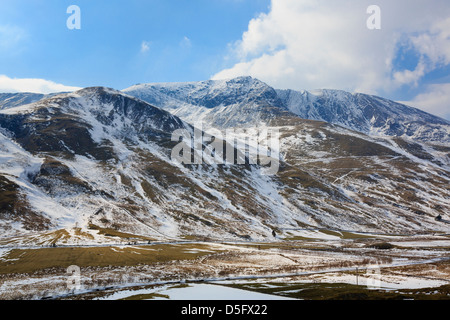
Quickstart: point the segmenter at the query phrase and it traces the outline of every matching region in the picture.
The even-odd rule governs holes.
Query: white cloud
[[[450,120],[450,83],[446,83],[444,84],[435,84],[427,86],[425,92],[416,96],[412,101],[402,102],[411,106],[419,108],[425,111],[436,115],[448,120]]]
[[[5,75],[0,75],[0,92],[24,92],[41,93],[45,94],[59,92],[67,92],[76,91],[82,88],[62,85],[48,80],[40,79],[22,79],[10,78]]]
[[[332,88],[371,93],[389,92],[400,88],[404,85],[415,85],[430,71],[442,65],[450,64],[450,18],[450,7],[447,0],[395,0],[377,0],[376,4],[381,8],[382,25],[380,30],[368,30],[366,22],[370,15],[366,11],[373,1],[359,0],[272,0],[270,12],[262,14],[250,21],[247,31],[242,35],[242,39],[231,45],[232,49],[227,58],[236,62],[233,66],[214,75],[213,79],[230,78],[243,75],[254,76],[278,88],[305,89]],[[419,56],[419,63],[410,70],[405,68],[401,69],[394,65],[399,48],[405,38]]]
[[[427,57],[432,67],[442,64],[450,64],[450,17],[444,20],[440,20],[432,24],[430,30],[421,34],[411,37],[411,41],[417,50],[425,57]]]
[[[407,70],[398,71],[393,73],[393,79],[395,83],[400,85],[407,84],[411,84],[415,86],[419,85],[418,84],[418,81],[426,74],[426,70],[427,68],[425,64],[421,59],[414,70],[413,71],[406,69]]]
[[[144,40],[141,44],[141,48],[140,51],[141,53],[145,53],[149,51],[150,49],[151,42],[145,41]]]
[[[192,43],[190,39],[186,36],[184,36],[180,43],[180,45],[182,48],[186,48],[187,49],[192,47]]]
[[[26,32],[22,29],[16,26],[4,25],[0,25],[0,50],[10,50],[14,48],[25,38],[26,38]]]

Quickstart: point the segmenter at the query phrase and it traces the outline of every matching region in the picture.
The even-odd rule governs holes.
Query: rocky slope
[[[139,99],[112,89],[97,87],[46,98],[34,103],[0,110],[0,228],[4,237],[29,234],[32,243],[78,243],[116,241],[120,238],[139,237],[147,239],[198,239],[273,240],[272,230],[282,237],[292,237],[304,234],[305,230],[321,228],[368,232],[397,233],[448,232],[448,224],[436,221],[434,217],[450,212],[450,195],[448,189],[450,178],[450,147],[443,145],[431,145],[399,137],[376,137],[322,121],[301,119],[285,101],[285,96],[256,80],[242,78],[231,81],[162,85],[146,85]],[[273,175],[262,174],[261,164],[214,163],[211,152],[204,154],[203,164],[183,164],[173,159],[173,151],[180,141],[172,138],[172,132],[179,130],[195,135],[194,128],[187,122],[200,109],[201,120],[228,128],[234,125],[245,124],[246,129],[237,139],[256,137],[263,127],[277,129],[280,134],[279,144],[273,147],[273,154],[280,157],[279,170]],[[232,140],[237,136],[225,136],[221,145],[232,149],[234,161],[245,154]],[[144,93],[151,96],[155,104],[162,100],[170,113],[141,100],[150,100]],[[200,150],[210,147],[206,134]],[[186,112],[183,121],[175,114]]]
[[[445,144],[450,143],[450,122],[446,120],[414,108],[379,97],[358,93],[354,94],[337,90],[317,90],[313,92],[289,90],[277,90],[258,80],[250,77],[242,77],[234,79],[186,83],[169,83],[144,84],[136,85],[124,90],[124,92],[171,112],[177,115],[188,122],[202,121],[208,125],[218,127],[253,126],[287,113],[292,113],[303,119],[323,121],[341,126],[370,135],[404,137],[410,138],[418,141]]]

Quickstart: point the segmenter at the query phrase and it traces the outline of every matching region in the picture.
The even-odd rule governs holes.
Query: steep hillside
[[[198,239],[273,240],[272,230],[282,237],[297,235],[312,228],[350,230],[354,232],[417,233],[448,230],[448,225],[435,220],[436,215],[450,213],[449,179],[450,147],[433,147],[399,137],[378,138],[323,122],[301,119],[290,111],[274,106],[278,101],[273,91],[256,82],[246,89],[255,91],[254,108],[248,111],[263,110],[271,116],[256,118],[264,122],[232,136],[218,137],[216,143],[232,150],[233,162],[221,164],[214,162],[210,144],[213,140],[205,134],[197,153],[203,152],[202,164],[182,164],[173,157],[173,151],[180,141],[171,137],[179,129],[187,136],[195,136],[194,128],[175,115],[118,91],[102,87],[84,89],[74,93],[57,95],[34,103],[0,111],[0,186],[2,193],[0,200],[0,226],[4,237],[15,236],[35,244],[116,242],[132,238],[147,239]],[[272,146],[272,156],[280,155],[280,169],[273,175],[264,174],[260,164],[236,163],[247,154],[234,143],[246,139],[252,144],[263,128],[279,130],[279,144]],[[200,94],[198,90],[192,92],[192,103],[202,103],[206,109],[215,109],[202,96],[211,96],[215,90]],[[234,103],[232,99],[219,94],[223,109],[246,108],[246,100]],[[240,111],[230,114],[229,124],[242,121]],[[172,99],[179,99],[178,85],[174,85]],[[242,84],[228,83],[231,87]]]
[[[34,93],[0,93],[0,110],[3,109],[19,106],[36,102],[46,97],[50,97],[54,94],[47,95]]]

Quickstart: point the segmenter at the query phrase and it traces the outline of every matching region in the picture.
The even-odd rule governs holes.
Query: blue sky
[[[20,38],[12,42],[9,47],[0,48],[0,73],[12,78],[41,78],[68,85],[82,87],[96,85],[104,85],[122,89],[139,82],[184,81],[206,80],[226,65],[223,56],[229,43],[239,39],[248,26],[248,22],[260,12],[267,11],[270,1],[266,0],[241,1],[237,0],[130,0],[2,0],[0,14],[0,25],[14,28]],[[66,26],[66,20],[71,16],[65,12],[70,4],[77,4],[81,10],[81,30],[69,30]],[[142,50],[143,42],[148,49]]]
[[[2,0],[0,8],[0,91],[59,91],[98,85],[122,89],[137,83],[195,81],[251,75],[277,88],[304,89],[328,88],[376,94],[412,105],[450,120],[450,7],[447,0],[339,0],[108,0]],[[381,30],[368,30],[366,22],[370,16],[365,9],[375,2],[381,9]],[[66,27],[67,9],[72,4],[81,8],[81,30],[70,30]]]

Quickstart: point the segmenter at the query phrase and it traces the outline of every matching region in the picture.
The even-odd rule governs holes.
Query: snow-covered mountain
[[[12,107],[28,104],[39,101],[39,100],[43,99],[46,95],[42,94],[32,93],[0,93],[0,110]]]
[[[337,90],[317,90],[313,92],[288,90],[277,90],[258,80],[250,77],[240,77],[235,79],[184,83],[176,83],[144,84],[136,85],[124,90],[128,94],[136,97],[173,113],[190,123],[197,121],[202,121],[209,125],[222,128],[240,125],[252,126],[262,122],[266,123],[280,116],[286,116],[290,113],[301,118],[326,122],[371,135],[398,136],[406,137],[419,141],[450,144],[450,122],[438,117],[408,106],[375,96],[358,93],[354,94]]]
[[[190,236],[204,236],[242,239],[270,235],[275,221],[283,221],[294,214],[276,197],[274,190],[276,186],[269,178],[260,174],[258,170],[245,165],[230,167],[204,165],[204,171],[172,160],[171,154],[177,142],[172,141],[171,134],[179,128],[193,133],[193,127],[167,112],[117,91],[105,88],[88,88],[74,93],[58,95],[32,104],[7,109],[0,111],[1,145],[2,155],[0,162],[1,190],[8,190],[8,196],[0,199],[4,207],[0,214],[0,226],[6,235],[32,231],[63,230],[67,237],[78,238],[80,234],[87,235],[88,239],[97,237],[99,230],[112,230],[159,239],[166,239]],[[272,197],[268,197],[267,192],[274,192]]]
[[[115,188],[125,163],[131,165],[132,161],[128,161],[128,156],[145,157],[148,148],[152,148],[146,166],[157,163],[162,148],[155,143],[170,144],[170,132],[178,128],[186,128],[187,125],[177,118],[164,111],[110,89],[102,88],[89,88],[72,94],[63,94],[28,105],[6,109],[0,112],[0,126],[2,133],[0,137],[0,175],[2,179],[2,189],[9,191],[8,197],[0,200],[10,209],[1,212],[2,217],[1,222],[6,230],[44,230],[48,228],[74,227],[79,224],[87,228],[89,214],[104,207],[104,213],[114,215],[117,210],[125,216],[116,219],[126,224],[127,216],[132,209],[119,209],[133,200],[123,198],[131,197],[124,188]],[[137,221],[133,221],[133,229],[142,228]],[[123,197],[114,202],[116,194],[122,194]],[[135,148],[136,154],[128,149],[129,144]]]
[[[57,240],[66,242],[113,241],[124,235],[143,236],[152,239],[198,239],[202,238],[272,240],[272,230],[283,236],[290,230],[318,228],[391,233],[418,233],[430,231],[448,231],[448,225],[435,220],[436,215],[450,213],[450,147],[446,145],[431,145],[399,137],[372,136],[321,121],[301,119],[285,96],[254,78],[239,78],[229,81],[208,81],[200,83],[140,85],[124,92],[98,87],[45,98],[33,103],[0,110],[0,226],[3,236],[38,234],[32,241],[38,243]],[[194,128],[185,119],[200,120],[224,127],[245,124],[247,137],[257,136],[258,129],[271,127],[279,130],[280,167],[275,175],[264,175],[257,164],[215,164],[207,159],[200,165],[183,165],[173,159],[172,153],[179,140],[172,141],[172,134],[176,129],[195,134]],[[233,141],[228,140],[221,145],[231,147],[236,158],[240,155]],[[177,114],[184,111],[183,121]],[[208,146],[204,140],[201,151]],[[151,105],[159,105],[170,112]]]
[[[277,90],[278,95],[290,111],[305,119],[321,120],[371,135],[400,136],[422,141],[448,143],[450,142],[450,122],[441,118],[411,107],[379,97],[358,93],[354,94],[337,90],[317,90],[313,92],[286,90]]]
[[[166,110],[178,116],[189,123],[203,122],[204,125],[219,128],[230,128],[238,126],[249,127],[269,122],[276,117],[289,115],[289,112],[274,89],[259,80],[248,77],[241,77],[230,80],[212,80],[199,82],[177,83],[142,84],[136,85],[122,91],[123,92]]]

